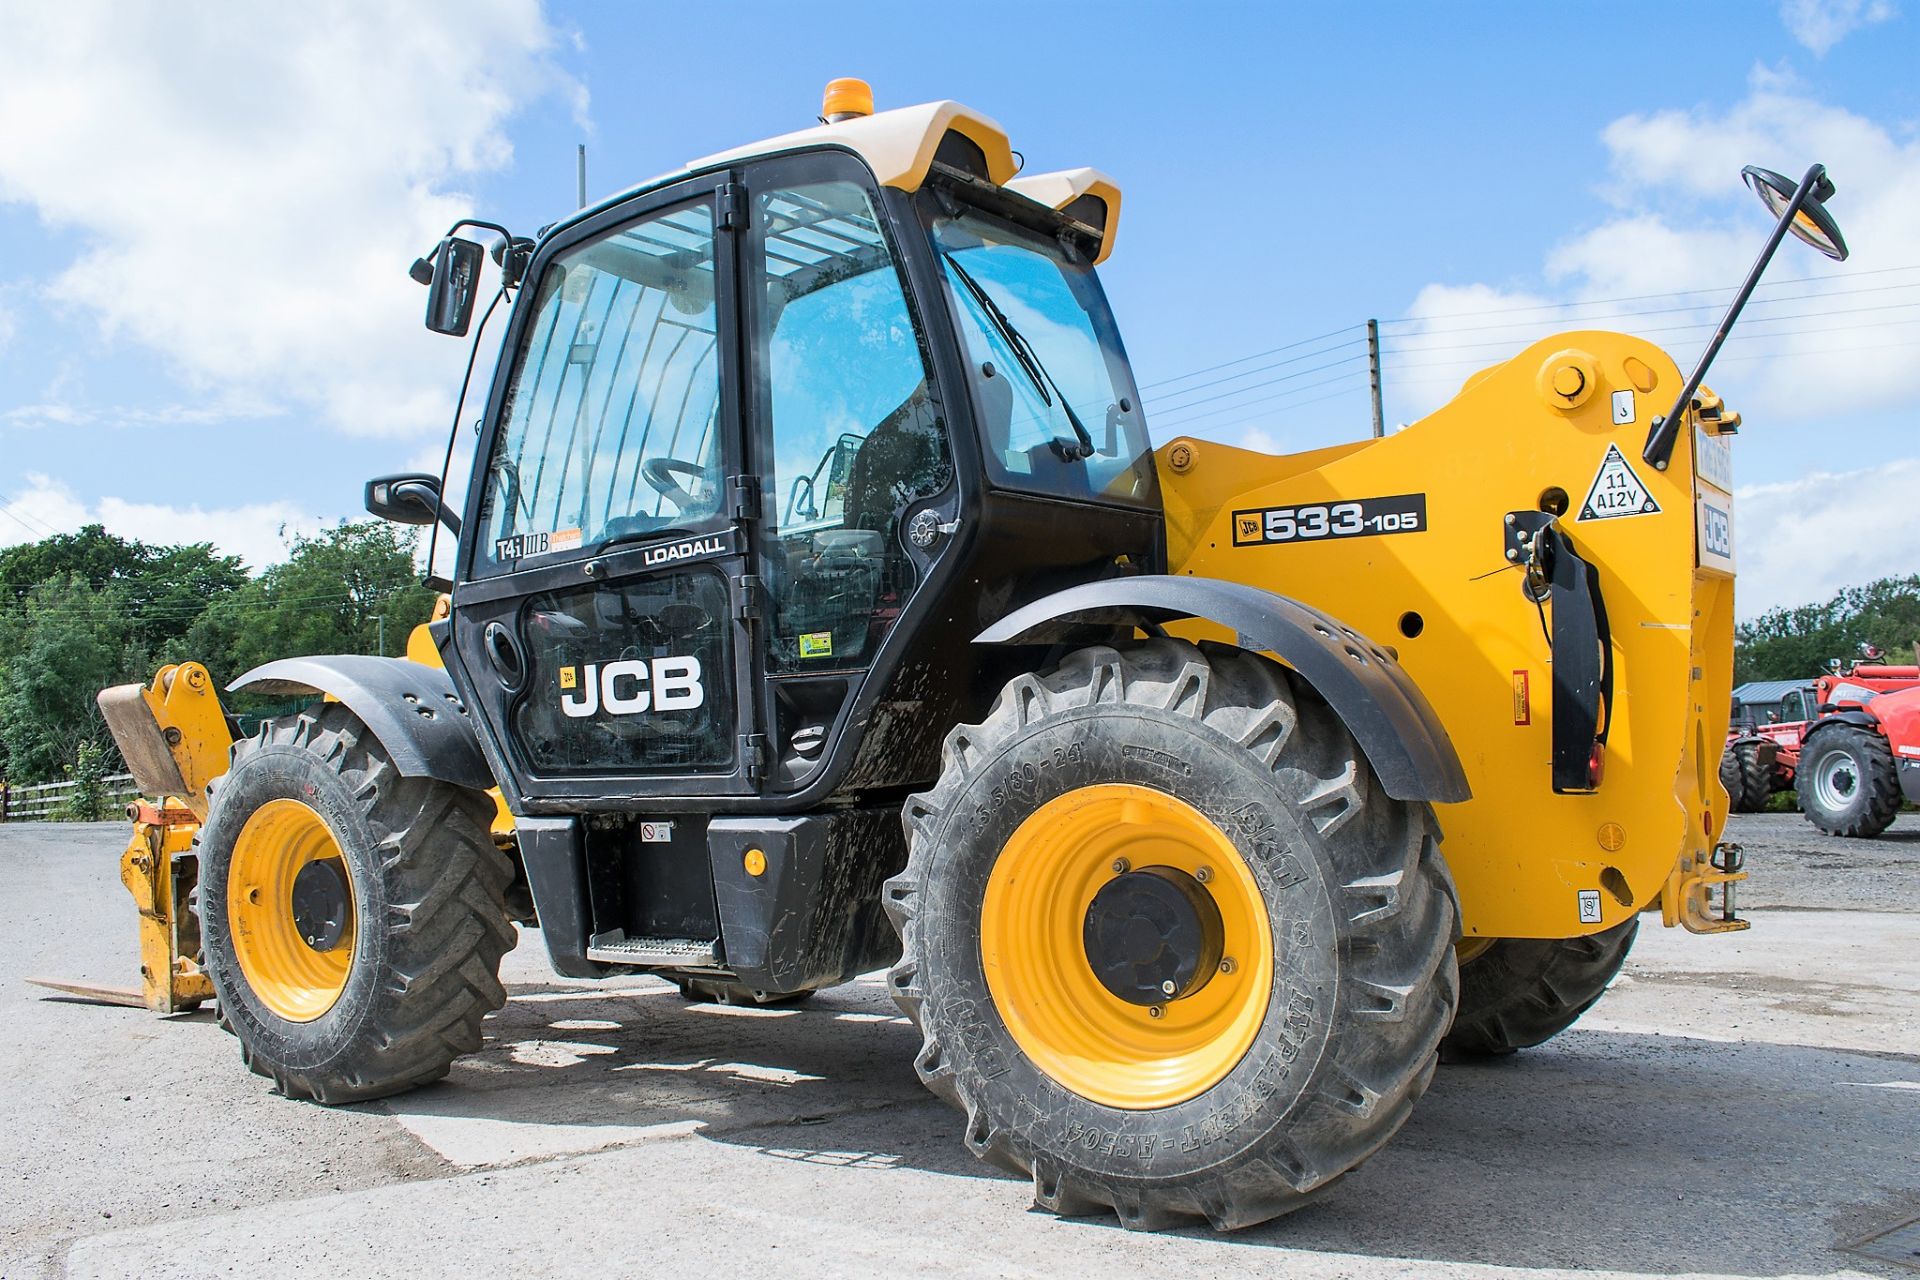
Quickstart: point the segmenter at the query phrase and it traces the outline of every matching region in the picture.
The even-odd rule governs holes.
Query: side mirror
[[[425,323],[428,330],[450,336],[462,337],[467,334],[473,314],[484,250],[478,243],[457,237],[449,237],[441,241],[433,256]]]
[[[460,530],[460,519],[442,501],[439,477],[426,473],[404,473],[370,479],[365,485],[365,508],[374,516],[395,523],[411,525],[431,525],[439,521],[457,536]]]
[[[1819,173],[1809,173],[1804,196],[1800,192],[1801,185],[1778,173],[1758,166],[1745,166],[1741,176],[1776,219],[1787,218],[1787,230],[1829,258],[1838,261],[1845,261],[1849,252],[1838,226],[1822,203],[1834,195],[1835,187],[1822,167],[1815,166]]]

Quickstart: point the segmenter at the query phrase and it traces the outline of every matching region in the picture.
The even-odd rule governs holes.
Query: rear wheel
[[[1764,810],[1773,792],[1773,767],[1760,759],[1760,743],[1740,742],[1728,746],[1724,751],[1719,770],[1720,781],[1728,793],[1732,812],[1750,813]]]
[[[1429,806],[1388,798],[1337,716],[1276,664],[1235,650],[1154,639],[1125,649],[1092,648],[1069,655],[1056,670],[1011,681],[984,722],[949,734],[939,783],[908,802],[909,866],[887,886],[887,904],[905,944],[890,986],[924,1036],[916,1066],[925,1084],[966,1112],[965,1144],[984,1160],[1032,1175],[1036,1204],[1062,1214],[1116,1213],[1125,1226],[1151,1229],[1203,1218],[1225,1230],[1294,1210],[1388,1141],[1426,1087],[1455,1001],[1456,904]]]
[[[490,839],[493,804],[485,794],[426,779],[400,777],[379,741],[344,706],[331,705],[272,723],[237,745],[199,838],[202,935],[222,1020],[239,1038],[247,1065],[290,1095],[333,1105],[379,1097],[442,1077],[455,1057],[480,1047],[482,1017],[505,1002],[497,965],[515,939],[502,899],[512,868]]]
[[[1803,746],[1796,774],[1796,790],[1802,811],[1816,827],[1827,834],[1851,837],[1875,837],[1890,825],[1899,812],[1903,799],[1894,758],[1884,735],[1866,726],[1842,723],[1820,730]]]
[[[1446,1061],[1503,1055],[1540,1044],[1567,1029],[1597,1002],[1625,962],[1640,925],[1636,916],[1600,934],[1568,939],[1474,939],[1461,947],[1459,1006],[1455,1021],[1441,1047]]]

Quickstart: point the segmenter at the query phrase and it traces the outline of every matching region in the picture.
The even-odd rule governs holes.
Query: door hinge
[[[769,740],[765,734],[753,733],[739,736],[740,755],[750,782],[758,783],[765,775],[771,754]]]
[[[728,481],[729,517],[737,521],[758,519],[760,515],[761,489],[759,477],[753,474],[732,476]]]
[[[762,578],[752,573],[732,576],[734,592],[734,611],[736,619],[753,625],[763,618],[766,592]]]
[[[721,230],[735,231],[744,229],[746,224],[746,193],[744,187],[737,183],[729,182],[721,185],[717,191],[717,224]]]

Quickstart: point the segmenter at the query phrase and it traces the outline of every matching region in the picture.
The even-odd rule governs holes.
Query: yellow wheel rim
[[[348,980],[356,938],[357,904],[348,906],[344,930],[335,946],[318,951],[303,938],[294,920],[293,893],[296,878],[309,863],[337,861],[351,893],[351,886],[337,841],[319,814],[298,800],[278,799],[264,804],[250,816],[238,835],[230,861],[227,888],[229,926],[238,962],[251,992],[275,1014],[288,1021],[309,1023],[335,1005]]]
[[[1467,937],[1460,940],[1455,945],[1457,964],[1463,966],[1476,958],[1492,946],[1496,939],[1488,937]]]
[[[1265,901],[1249,866],[1230,840],[1205,816],[1181,800],[1139,785],[1109,784],[1079,789],[1044,805],[1023,822],[1005,846],[988,880],[981,916],[981,955],[989,991],[1015,1042],[1038,1069],[1073,1092],[1101,1105],[1130,1110],[1160,1109],[1193,1099],[1220,1082],[1246,1055],[1267,1013],[1274,963],[1273,939]],[[1223,960],[1188,994],[1154,1007],[1131,1003],[1110,992],[1092,969],[1084,939],[1087,913],[1101,887],[1127,869],[1172,868],[1199,880],[1219,911]]]

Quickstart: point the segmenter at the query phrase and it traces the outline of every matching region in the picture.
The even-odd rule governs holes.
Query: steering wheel
[[[709,469],[704,466],[679,459],[663,456],[647,459],[641,467],[641,475],[653,489],[674,503],[680,514],[690,513],[702,503],[674,477],[676,473],[696,479],[704,479]]]

